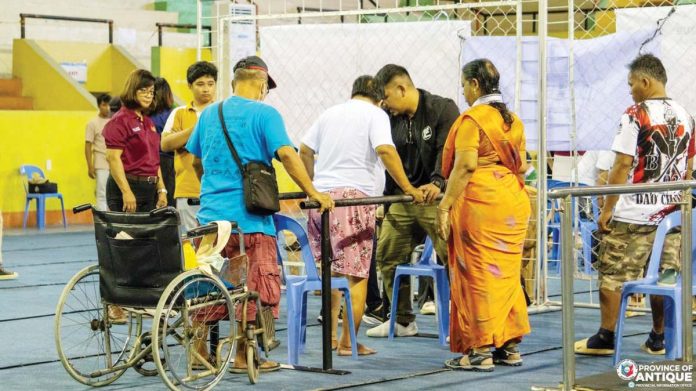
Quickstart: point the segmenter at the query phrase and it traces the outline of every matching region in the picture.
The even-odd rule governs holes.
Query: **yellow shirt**
[[[193,166],[195,156],[191,154],[182,147],[175,151],[174,163],[175,175],[175,189],[174,198],[199,198],[201,186]],[[174,116],[171,129],[165,129],[163,136],[168,132],[174,133],[186,130],[195,126],[200,112],[194,108],[193,103],[189,103],[187,106],[176,110],[173,114]]]

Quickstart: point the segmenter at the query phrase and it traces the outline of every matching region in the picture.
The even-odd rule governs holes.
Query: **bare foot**
[[[358,355],[360,356],[371,355],[375,354],[378,352],[376,350],[369,348],[361,344],[357,344]],[[352,350],[350,346],[346,347],[341,345],[338,349],[338,355],[341,356],[351,356],[352,354]]]

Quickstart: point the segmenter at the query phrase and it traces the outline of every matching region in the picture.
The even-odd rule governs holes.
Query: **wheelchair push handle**
[[[197,227],[191,230],[186,233],[186,237],[191,238],[198,237],[213,233],[217,233],[218,229],[217,224],[213,222],[202,226]],[[231,226],[232,230],[237,230],[237,222],[231,222]]]
[[[72,212],[73,210],[73,214],[77,214],[92,209],[92,205],[90,204],[83,204],[75,207],[73,207]]]
[[[168,206],[160,208],[158,208],[153,210],[149,212],[150,216],[153,217],[159,216],[167,214],[177,214],[177,212],[175,208]]]

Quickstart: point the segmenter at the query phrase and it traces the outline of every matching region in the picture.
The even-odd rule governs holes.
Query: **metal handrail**
[[[56,20],[67,21],[83,22],[96,23],[103,23],[108,24],[109,39],[109,43],[112,44],[113,42],[113,20],[109,19],[86,18],[80,17],[59,16],[55,15],[27,14],[25,13],[19,13],[20,18],[21,38],[24,39],[25,37],[25,29],[26,19],[32,18],[35,19]]]
[[[158,31],[158,46],[161,47],[163,42],[163,28],[189,29],[197,30],[198,27],[197,24],[185,24],[163,23],[155,23]],[[212,26],[201,26],[201,30],[208,30],[208,47],[212,46]]]
[[[563,383],[563,390],[573,390],[575,385],[574,326],[574,314],[573,275],[574,267],[572,231],[572,197],[646,193],[670,191],[681,191],[681,201],[675,204],[680,205],[682,214],[681,231],[681,254],[682,300],[682,328],[683,334],[682,359],[686,362],[693,362],[693,344],[691,308],[692,286],[692,236],[692,212],[691,203],[692,189],[696,187],[696,180],[647,184],[634,184],[563,188],[551,190],[547,196],[552,199],[562,199],[561,230],[562,311]]]

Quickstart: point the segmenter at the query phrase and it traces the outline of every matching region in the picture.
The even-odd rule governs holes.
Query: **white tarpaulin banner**
[[[353,81],[359,76],[365,74],[373,75],[385,64],[392,63],[404,66],[409,72],[416,86],[436,94],[458,100],[461,95],[459,54],[460,50],[460,37],[470,37],[470,21],[430,21],[424,22],[349,24],[311,24],[265,27],[260,28],[261,57],[268,63],[270,73],[279,86],[268,95],[266,102],[278,109],[285,119],[288,133],[297,144],[305,132],[325,109],[349,99]]]
[[[593,39],[574,41],[575,68],[576,148],[580,150],[597,150],[610,149],[621,115],[625,109],[633,103],[628,90],[626,65],[635,57],[642,42],[652,35],[652,31],[640,31],[629,33],[619,33]],[[563,151],[571,150],[572,119],[569,68],[569,40],[549,38],[547,50],[548,59],[547,72],[547,149]],[[490,59],[501,72],[501,87],[504,98],[510,109],[514,109],[515,91],[516,37],[472,37],[466,40],[462,54],[463,63],[482,57]],[[534,37],[523,37],[522,42],[522,53],[519,115],[525,125],[528,150],[538,149],[538,40]],[[656,48],[657,39],[645,48]]]
[[[656,39],[660,41],[659,48],[652,52],[660,57],[666,69],[668,78],[667,89],[668,96],[674,99],[685,107],[692,115],[696,114],[696,78],[692,67],[696,56],[696,5],[680,5],[676,7],[656,7],[616,9],[616,23],[617,31],[629,33],[648,27],[657,29],[659,21],[666,17],[660,33]],[[673,14],[669,15],[671,9],[675,10]],[[651,52],[650,49],[643,52]]]

